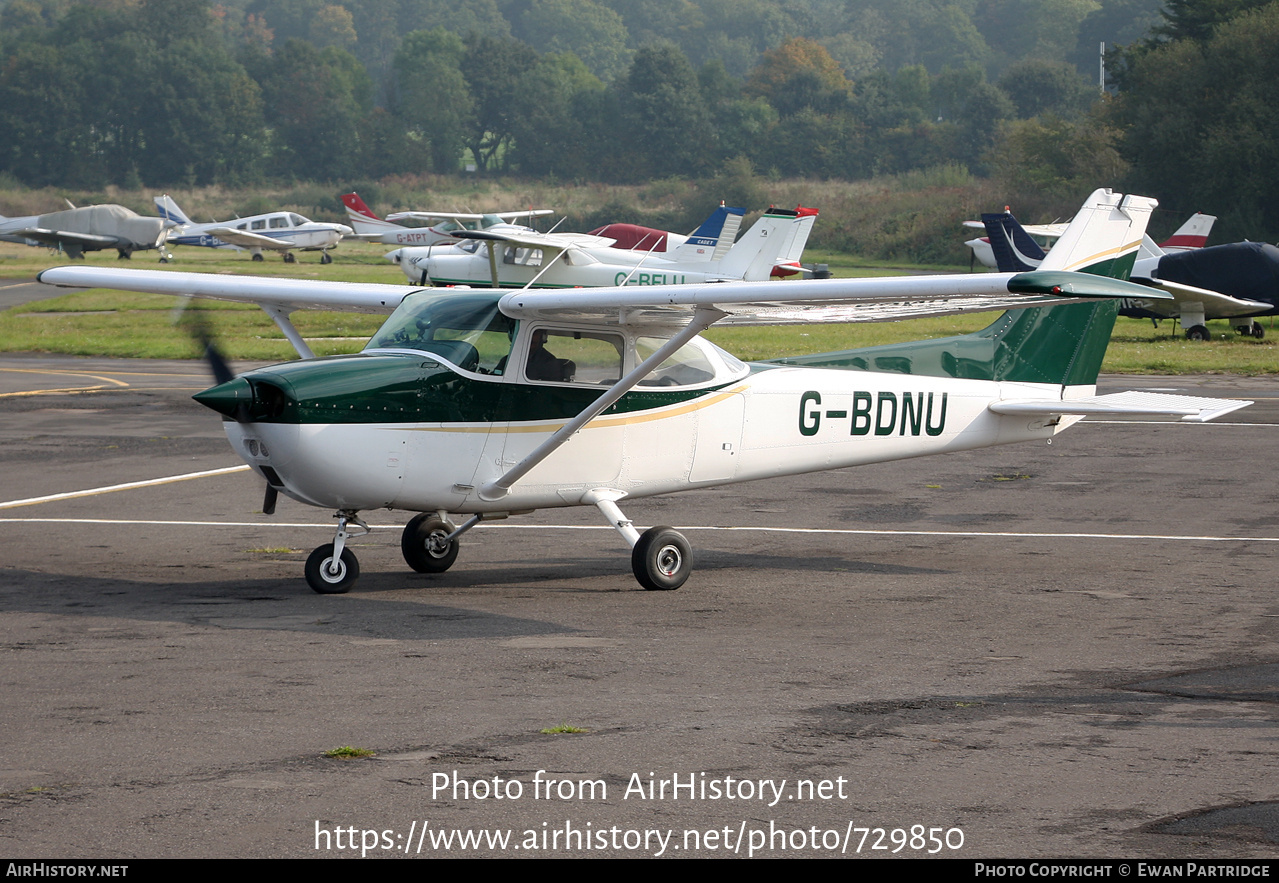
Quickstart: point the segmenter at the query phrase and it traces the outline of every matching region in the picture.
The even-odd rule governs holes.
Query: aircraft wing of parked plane
[[[1155,201],[1098,191],[1085,205],[1042,269],[1031,273],[682,285],[566,291],[414,290],[381,286],[67,267],[43,271],[41,282],[220,297],[284,309],[318,305],[394,311],[361,354],[277,365],[234,377],[214,358],[219,383],[195,399],[220,414],[233,449],[268,483],[262,512],[273,514],[278,493],[336,513],[335,539],[313,550],[304,570],[311,589],[324,594],[349,591],[360,571],[349,541],[369,531],[359,512],[387,508],[415,512],[400,538],[404,562],[420,573],[441,573],[455,564],[461,535],[481,524],[545,508],[593,505],[626,542],[635,579],[648,590],[679,589],[692,571],[692,548],[677,530],[659,525],[640,533],[617,505],[625,499],[1023,441],[1049,439],[1086,415],[1159,414],[1205,420],[1249,403],[1159,394],[1096,396],[1095,383],[1113,323],[1116,300],[1144,290],[1123,281]],[[1002,307],[1014,308],[983,330],[968,335],[747,364],[699,336],[713,324],[871,321]]]
[[[548,209],[535,210],[531,209],[522,211],[477,213],[426,211],[408,211],[388,213],[385,220],[392,221],[411,219],[426,221],[449,220],[456,222],[479,222],[491,218],[497,218],[508,223],[513,223],[517,220],[545,216],[555,214],[554,210]]]

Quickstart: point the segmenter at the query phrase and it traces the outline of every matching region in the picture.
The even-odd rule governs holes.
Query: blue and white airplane
[[[169,195],[154,198],[161,217],[172,226],[167,241],[170,245],[179,245],[250,250],[253,261],[263,261],[263,249],[282,252],[284,261],[290,263],[295,261],[293,250],[322,251],[321,263],[332,263],[328,249],[336,246],[343,237],[353,233],[351,228],[342,224],[315,222],[293,212],[280,211],[240,218],[234,221],[197,224],[191,221]]]

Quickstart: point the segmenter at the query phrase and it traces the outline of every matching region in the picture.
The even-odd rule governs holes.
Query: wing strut
[[[677,334],[669,339],[645,360],[611,387],[588,407],[564,425],[515,466],[499,478],[483,486],[478,493],[479,499],[490,502],[505,498],[513,484],[544,460],[593,419],[613,404],[673,354],[697,335],[728,314],[712,307],[700,307],[695,312],[691,321]]]
[[[270,303],[260,303],[261,308],[273,319],[284,335],[303,359],[314,359],[315,355],[290,320],[292,310],[278,304]]]

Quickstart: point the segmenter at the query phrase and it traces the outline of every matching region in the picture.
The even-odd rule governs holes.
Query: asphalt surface
[[[188,399],[207,381],[196,363],[0,356],[0,654],[0,853],[12,857],[342,856],[372,843],[369,855],[657,855],[676,855],[814,856],[900,853],[976,857],[1101,856],[1180,858],[1274,857],[1278,842],[1279,601],[1274,597],[1279,501],[1268,461],[1279,443],[1279,381],[1229,378],[1106,378],[1107,391],[1135,386],[1256,399],[1218,424],[1082,423],[1054,441],[706,490],[622,505],[637,524],[673,523],[691,538],[698,568],[679,592],[647,593],[636,586],[622,542],[593,509],[548,512],[476,528],[447,575],[412,574],[399,557],[400,513],[371,513],[372,533],[354,544],[364,574],[350,595],[316,596],[301,578],[305,555],[333,537],[331,515],[282,498],[275,517],[261,515],[262,485],[245,471],[13,505],[20,501],[238,466],[217,418]],[[432,844],[452,830],[512,833],[507,847]],[[322,753],[345,745],[377,752],[371,759],[326,759]],[[659,782],[674,777],[695,787],[664,795]],[[564,724],[587,732],[542,733]]]

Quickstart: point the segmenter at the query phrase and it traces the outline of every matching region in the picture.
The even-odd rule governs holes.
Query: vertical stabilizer
[[[787,242],[787,236],[798,213],[793,211],[770,208],[729,250],[718,266],[718,274],[726,280],[763,281],[768,279],[776,262]]]
[[[1009,310],[983,330],[962,336],[777,360],[783,364],[908,373],[917,375],[1089,387],[1095,384],[1118,310],[1117,300]],[[1105,189],[1094,192],[1042,263],[1041,269],[1070,270],[1127,279],[1156,200],[1143,197],[1124,197]]]
[[[693,262],[715,261],[721,259],[732,246],[745,212],[744,208],[728,207],[721,203],[703,223],[691,233],[686,241],[673,250],[672,259],[680,261]]]
[[[352,192],[339,197],[346,208],[350,225],[355,232],[357,236],[366,237],[380,236],[385,233],[390,232],[402,231],[406,229],[401,225],[379,218],[356,193]]]
[[[175,226],[180,225],[190,225],[192,222],[169,195],[153,197],[160,216],[167,224]]]
[[[981,219],[986,229],[989,243],[996,262],[996,268],[1001,272],[1023,272],[1038,268],[1046,256],[1044,250],[1033,240],[1007,208],[1003,213],[982,213]]]

